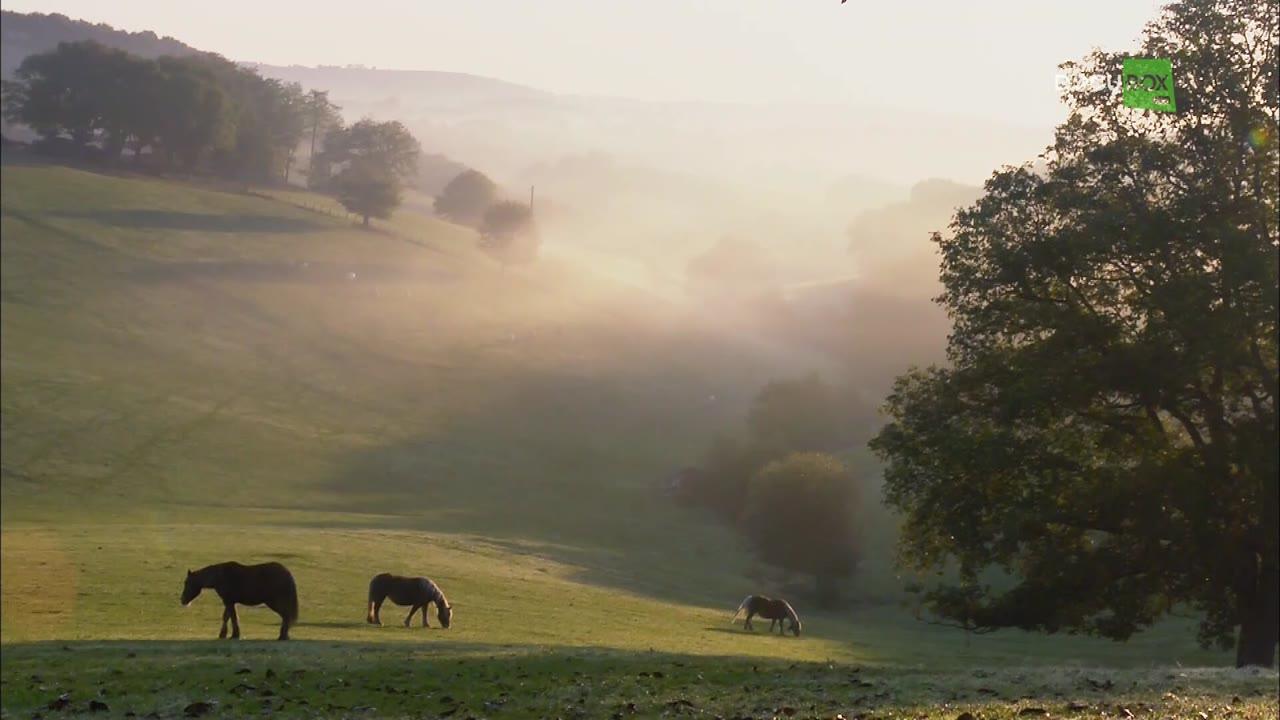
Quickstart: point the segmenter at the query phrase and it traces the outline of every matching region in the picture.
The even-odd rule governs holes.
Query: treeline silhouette
[[[62,155],[113,160],[127,158],[140,165],[256,181],[286,181],[302,138],[339,121],[323,92],[304,93],[300,85],[267,78],[217,55],[206,53],[148,59],[92,41],[61,43],[50,51],[27,56],[2,88],[5,119],[27,126],[38,135],[37,149]]]

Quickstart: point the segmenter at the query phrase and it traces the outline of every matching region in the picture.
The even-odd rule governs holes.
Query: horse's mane
[[[790,619],[797,628],[800,627],[801,623],[795,610],[786,600],[781,599],[777,600],[785,607]]]
[[[797,619],[797,614],[793,607],[787,601],[783,599],[777,600],[785,607],[787,612],[792,619]]]
[[[201,581],[215,581],[222,577],[224,569],[231,563],[224,562],[208,565],[196,570],[191,573],[193,577],[197,578]]]

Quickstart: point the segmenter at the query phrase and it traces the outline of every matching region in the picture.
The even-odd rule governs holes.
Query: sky
[[[1133,48],[1143,26],[1163,3],[1152,0],[916,0],[711,0],[364,0],[355,3],[312,0],[222,0],[205,3],[164,0],[3,0],[5,10],[56,12],[133,31],[148,29],[237,60],[283,65],[356,64],[382,68],[455,71],[497,78],[558,93],[600,95],[658,101],[785,102],[862,105],[904,109],[933,109],[1030,126],[1050,126],[1062,117],[1053,81],[1058,62],[1081,57],[1094,45],[1112,50]]]

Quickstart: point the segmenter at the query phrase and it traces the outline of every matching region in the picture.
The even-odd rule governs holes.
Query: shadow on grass
[[[493,377],[483,391],[484,402],[452,409],[445,432],[361,449],[346,456],[323,487],[341,502],[319,510],[363,514],[372,528],[386,527],[475,536],[505,553],[567,566],[573,580],[656,599],[732,609],[744,595],[769,589],[755,587],[740,571],[749,561],[739,538],[719,521],[675,503],[663,494],[661,482],[707,428],[721,427],[732,410],[706,404],[709,393],[726,401],[738,391],[717,380],[707,387],[698,376],[672,383],[670,366],[720,352],[693,331],[657,336],[651,348],[595,366],[590,374],[554,367]],[[543,353],[546,347],[625,347],[646,344],[605,320],[566,327],[520,326],[495,341],[495,353]]]
[[[1158,716],[1207,717],[1178,696],[1205,696],[1204,707],[1216,710],[1229,699],[1249,717],[1266,717],[1274,706],[1276,671],[1213,670],[1171,673],[1172,668],[1145,668],[1122,671],[1064,667],[1033,669],[1011,667],[974,672],[972,667],[882,667],[744,657],[605,650],[576,646],[551,648],[468,643],[390,644],[315,641],[269,642],[107,641],[53,642],[2,645],[6,715],[48,708],[76,712],[108,711],[169,717],[198,714],[183,708],[217,709],[223,718],[256,715],[304,717],[401,716],[607,717],[732,716],[767,717],[806,711],[802,717],[920,715],[920,709],[946,707],[949,718],[968,708],[981,717],[1062,716],[1095,717],[1113,712],[1117,701],[1143,699],[1145,712]]]
[[[332,224],[324,224],[301,218],[291,218],[275,215],[220,213],[200,213],[151,210],[101,210],[88,212],[55,212],[54,217],[91,221],[120,228],[195,231],[222,233],[293,233],[332,229]]]
[[[757,634],[749,630],[745,630],[740,627],[719,627],[709,626],[703,628],[704,631],[736,635],[748,635]]]

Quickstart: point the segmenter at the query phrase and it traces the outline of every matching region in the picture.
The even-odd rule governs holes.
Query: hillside
[[[240,663],[317,671],[315,696],[334,698],[327,676],[343,675],[365,685],[399,672],[396,647],[457,663],[455,696],[475,705],[491,697],[487,678],[532,672],[549,686],[576,661],[589,660],[603,683],[597,703],[628,695],[641,667],[737,687],[751,664],[722,666],[716,657],[754,658],[781,673],[771,696],[789,700],[806,683],[785,673],[844,672],[771,663],[838,660],[882,668],[1002,666],[1034,654],[1038,663],[1146,664],[1154,656],[1194,664],[1224,664],[1227,656],[1194,648],[1188,627],[1170,625],[1127,644],[1004,633],[974,638],[915,622],[893,605],[862,603],[848,613],[823,614],[804,606],[806,637],[795,642],[732,631],[724,620],[741,596],[759,587],[752,561],[729,532],[675,506],[659,492],[660,478],[741,417],[747,398],[769,377],[793,373],[811,360],[695,320],[673,305],[576,269],[571,258],[505,272],[475,251],[471,233],[406,212],[378,232],[364,232],[320,211],[328,201],[302,193],[266,197],[20,162],[7,154],[2,176],[2,437],[3,621],[0,626],[7,708],[44,706],[49,685],[16,680],[36,674],[83,697],[127,649],[143,681],[179,662],[191,671],[120,692],[111,702],[145,710],[164,686],[160,709],[173,714],[229,670],[199,642],[216,630],[216,599],[204,598],[183,612],[176,601],[183,569],[229,559],[286,562],[299,580],[303,609],[298,651],[235,649]],[[371,573],[427,573],[445,588],[458,611],[445,635],[364,626],[364,586]],[[273,615],[248,609],[241,614],[247,638],[273,637]],[[930,680],[918,677],[901,698],[937,698]],[[1199,680],[1255,692],[1255,681],[1215,677]],[[68,658],[50,655],[52,639],[79,651]],[[366,668],[346,666],[356,651],[374,658]],[[234,687],[212,695],[238,708]],[[671,698],[686,685],[670,684],[653,696]],[[530,665],[518,658],[555,649]],[[409,701],[386,695],[384,708]]]
[[[97,24],[72,19],[60,14],[20,13],[0,10],[0,75],[7,79],[12,77],[14,71],[26,56],[52,49],[59,43],[93,40],[105,45],[118,48],[143,57],[152,58],[168,55],[180,56],[194,54],[201,51],[171,37],[161,37],[150,31],[132,32],[117,29],[104,23]]]

